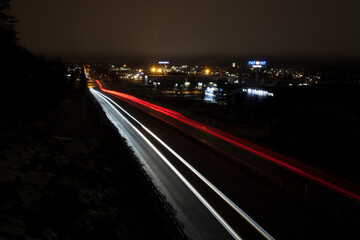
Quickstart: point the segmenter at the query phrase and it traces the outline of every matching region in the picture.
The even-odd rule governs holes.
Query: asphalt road
[[[184,232],[191,239],[326,239],[360,239],[360,234],[357,226],[360,224],[359,203],[342,196],[319,185],[263,160],[259,157],[241,149],[235,149],[208,139],[199,139],[198,135],[187,128],[177,127],[172,123],[167,123],[122,100],[97,90],[91,89],[93,95],[99,103],[108,117],[135,152],[147,172],[158,189],[172,208],[173,213],[183,227]]]

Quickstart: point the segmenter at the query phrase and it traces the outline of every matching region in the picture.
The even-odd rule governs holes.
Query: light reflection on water
[[[210,86],[205,89],[204,94],[204,99],[202,99],[206,102],[211,103],[223,104],[233,100],[234,97],[241,95],[246,94],[247,97],[252,98],[256,98],[259,100],[264,100],[269,97],[274,97],[274,93],[270,92],[266,90],[260,89],[245,88],[229,91],[227,92],[220,88],[214,87],[215,86]],[[233,97],[231,99],[228,95],[232,96]]]
[[[243,88],[242,91],[248,93],[246,94],[251,96],[266,97],[273,97],[274,95],[273,93],[269,92],[266,90],[259,89]]]

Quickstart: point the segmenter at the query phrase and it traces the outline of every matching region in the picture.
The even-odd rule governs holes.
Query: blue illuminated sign
[[[248,61],[248,67],[251,68],[261,68],[266,67],[266,61],[252,60],[253,61]]]
[[[266,61],[248,61],[248,65],[256,65],[265,66],[266,65]]]

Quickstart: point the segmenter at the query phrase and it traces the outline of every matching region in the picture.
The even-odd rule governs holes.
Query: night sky
[[[300,0],[288,1],[281,0],[271,1],[267,0],[247,1],[235,0],[163,1],[133,0],[129,1],[107,0],[14,0],[12,12],[19,21],[17,28],[21,42],[28,50],[50,56],[58,56],[68,59],[104,58],[118,56],[187,57],[216,55],[229,56],[306,56],[337,57],[360,56],[360,1],[354,0]]]

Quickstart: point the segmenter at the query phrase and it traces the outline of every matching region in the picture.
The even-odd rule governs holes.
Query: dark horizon
[[[99,56],[85,56],[81,57],[75,56],[65,56],[59,55],[50,57],[56,57],[62,59],[68,63],[91,63],[89,64],[97,63],[121,65],[125,64],[129,66],[129,67],[153,65],[162,60],[170,61],[170,65],[190,65],[213,66],[230,66],[234,61],[238,67],[246,68],[247,61],[252,60],[266,60],[269,67],[281,68],[281,67],[285,68],[289,67],[300,68],[359,68],[360,70],[360,56],[335,56],[331,57],[311,56],[252,56],[224,56],[220,55],[216,56],[212,55],[206,56],[158,56]]]

